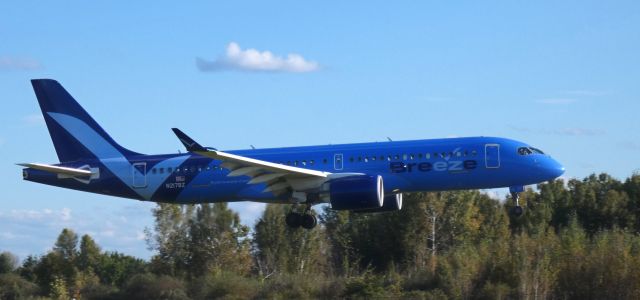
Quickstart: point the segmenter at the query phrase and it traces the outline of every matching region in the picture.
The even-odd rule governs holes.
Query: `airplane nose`
[[[553,159],[550,159],[550,162],[547,168],[549,175],[553,177],[554,178],[560,177],[561,175],[565,173],[565,167],[563,166],[558,162]]]

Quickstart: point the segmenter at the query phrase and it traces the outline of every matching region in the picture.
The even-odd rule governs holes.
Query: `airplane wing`
[[[297,191],[301,191],[316,188],[327,180],[332,173],[290,166],[261,160],[228,153],[210,148],[204,148],[177,128],[172,128],[174,132],[187,149],[189,151],[210,158],[223,161],[221,166],[231,171],[228,176],[232,177],[237,176],[247,176],[252,177],[248,184],[266,183],[267,187],[263,192],[272,192],[276,194],[283,192],[288,188]]]
[[[57,174],[72,176],[81,176],[88,177],[92,175],[92,171],[83,169],[70,168],[44,164],[36,163],[20,163],[16,165],[25,167],[44,171],[52,173]]]

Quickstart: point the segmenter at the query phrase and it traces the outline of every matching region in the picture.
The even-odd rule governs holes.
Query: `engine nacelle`
[[[358,175],[334,179],[330,183],[330,201],[332,209],[339,210],[362,210],[379,208],[383,207],[384,195],[383,181],[380,175],[373,176],[367,175]]]
[[[384,212],[399,211],[402,207],[403,196],[400,192],[399,194],[394,194],[385,196],[383,206],[378,208],[359,210],[353,211],[356,213],[369,213]]]

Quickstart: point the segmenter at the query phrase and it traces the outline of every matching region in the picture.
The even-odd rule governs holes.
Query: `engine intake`
[[[369,175],[358,175],[334,179],[330,183],[330,201],[332,209],[337,210],[359,210],[374,209],[383,207],[384,199],[384,190],[382,177],[378,175],[373,176]]]

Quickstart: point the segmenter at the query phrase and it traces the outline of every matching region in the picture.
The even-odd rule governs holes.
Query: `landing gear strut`
[[[524,191],[524,187],[520,186],[518,187],[510,187],[510,191],[514,206],[511,208],[510,213],[516,217],[521,217],[524,211],[522,207],[519,203],[519,193],[523,191]]]
[[[297,212],[293,209],[286,215],[285,220],[286,223],[289,227],[294,228],[302,227],[306,229],[313,229],[317,224],[317,219],[310,211],[311,207],[309,204],[303,213]]]

